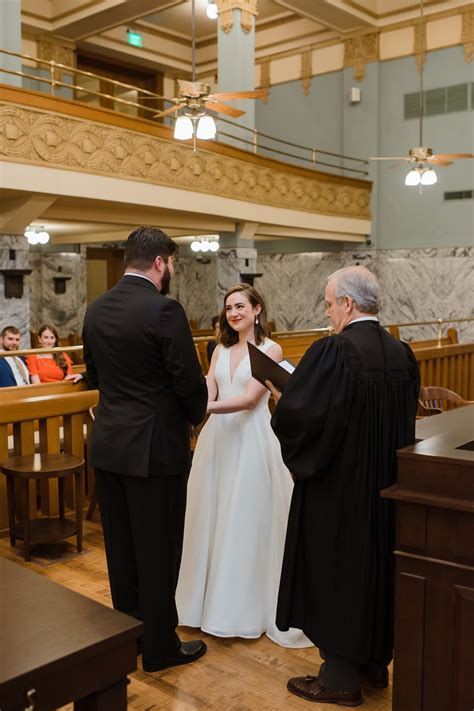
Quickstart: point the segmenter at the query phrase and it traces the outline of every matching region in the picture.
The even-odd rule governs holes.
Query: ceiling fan
[[[215,137],[216,129],[214,118],[207,112],[211,111],[237,118],[245,114],[243,110],[227,105],[223,102],[239,99],[251,99],[266,98],[268,90],[263,90],[211,93],[211,87],[207,84],[196,81],[196,72],[195,49],[196,42],[195,31],[195,0],[191,0],[192,6],[192,81],[178,79],[179,95],[171,100],[175,105],[165,110],[157,112],[154,116],[159,118],[182,111],[175,122],[174,138],[181,140],[186,140],[190,138],[210,139]]]
[[[419,126],[419,146],[410,149],[408,156],[386,157],[371,157],[370,160],[382,160],[401,161],[409,163],[413,165],[405,179],[405,185],[410,186],[414,186],[419,185],[421,190],[421,186],[435,184],[437,181],[436,173],[431,166],[448,167],[453,161],[458,159],[473,158],[474,155],[469,153],[434,154],[432,149],[423,145],[423,122],[424,108],[423,77],[424,65],[422,61],[420,68],[420,88],[419,95],[420,99],[419,110],[420,119]],[[422,53],[426,50],[423,46],[423,0],[420,0],[420,50]]]

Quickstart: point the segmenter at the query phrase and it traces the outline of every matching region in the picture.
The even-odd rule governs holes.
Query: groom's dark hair
[[[142,271],[148,270],[152,265],[157,256],[161,256],[166,263],[171,255],[172,256],[176,254],[178,247],[176,243],[164,232],[158,228],[149,226],[141,226],[132,232],[128,237],[125,248],[125,266]]]

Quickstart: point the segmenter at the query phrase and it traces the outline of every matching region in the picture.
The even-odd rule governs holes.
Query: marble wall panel
[[[394,323],[468,317],[473,317],[474,269],[474,248],[448,248],[441,249],[358,251],[350,252],[260,255],[256,269],[264,274],[256,280],[256,285],[266,300],[270,317],[274,319],[278,330],[288,330],[319,327],[326,324],[322,303],[327,276],[337,269],[354,264],[362,264],[371,269],[379,278],[382,286],[382,305],[380,316],[383,323]],[[407,340],[436,337],[437,326],[404,328],[401,335]],[[474,341],[474,322],[455,324],[461,341]]]
[[[242,275],[249,274],[255,274],[257,271],[257,250],[253,248],[241,247],[227,249],[220,249],[217,255],[217,305],[222,309],[224,297],[229,288],[242,281]]]
[[[22,337],[21,345],[29,348],[30,308],[30,298],[29,289],[32,275],[24,277],[24,288],[22,298],[5,298],[4,283],[4,276],[0,273],[0,332],[6,325],[13,325],[20,329]],[[28,256],[28,244],[26,238],[22,235],[2,235],[0,237],[0,269],[26,269],[30,268]],[[10,250],[14,250],[16,259],[11,259]]]
[[[86,267],[85,248],[80,253],[56,252],[30,252],[30,261],[33,271],[31,287],[31,330],[36,330],[46,323],[50,323],[58,329],[61,338],[65,338],[71,332],[81,332],[86,308]],[[54,277],[66,277],[66,292],[62,294],[56,294],[54,288]]]
[[[185,309],[189,320],[193,320],[198,328],[211,328],[211,318],[217,313],[217,268],[215,255],[200,261],[193,257],[180,257],[175,267],[175,273],[171,283],[170,296],[180,302]]]

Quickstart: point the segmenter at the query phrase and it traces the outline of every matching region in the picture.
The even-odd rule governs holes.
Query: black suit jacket
[[[179,303],[161,295],[152,282],[139,276],[127,275],[116,286],[98,298],[87,310],[83,330],[84,354],[87,370],[86,376],[89,386],[100,389],[100,400],[95,422],[92,450],[92,464],[96,468],[136,477],[181,476],[189,472],[189,422],[197,426],[204,417],[207,404],[207,388],[198,360],[185,312]]]

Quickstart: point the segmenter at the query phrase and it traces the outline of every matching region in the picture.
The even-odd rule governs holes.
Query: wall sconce
[[[4,288],[5,298],[22,298],[24,288],[23,277],[31,273],[33,269],[4,269],[0,271],[4,276]]]
[[[72,278],[68,276],[61,276],[59,277],[53,277],[54,287],[54,293],[57,294],[65,294],[66,292],[66,282],[70,280]]]

